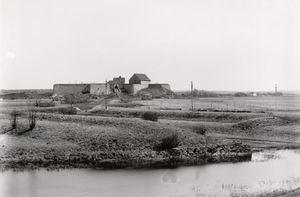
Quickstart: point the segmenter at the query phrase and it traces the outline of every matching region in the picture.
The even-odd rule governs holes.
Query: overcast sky
[[[276,82],[280,90],[300,90],[300,1],[294,0],[125,0],[0,0],[0,62],[1,74],[0,89],[43,88],[51,88],[54,83],[104,82],[118,75],[125,76],[127,80],[133,73],[146,73],[153,82],[170,83],[172,89],[181,90],[188,89],[193,79],[195,88],[209,90],[273,90]]]

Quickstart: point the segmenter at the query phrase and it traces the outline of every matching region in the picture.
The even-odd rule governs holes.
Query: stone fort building
[[[143,74],[136,73],[129,79],[129,83],[125,83],[125,78],[120,76],[113,79],[105,83],[92,83],[70,84],[54,84],[53,89],[53,95],[56,96],[62,96],[72,94],[82,94],[103,95],[107,95],[113,93],[117,91],[133,95],[137,93],[139,91],[143,89],[150,88],[165,88],[169,90],[170,90],[170,85],[168,84],[151,84],[151,80],[149,79],[147,75]]]

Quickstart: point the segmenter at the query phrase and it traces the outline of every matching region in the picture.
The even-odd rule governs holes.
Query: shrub
[[[236,94],[235,92],[233,96],[236,97],[244,97],[248,96],[246,93],[242,92],[236,92]]]
[[[20,114],[21,116],[20,112],[19,112],[15,110],[11,112],[10,115],[10,119],[11,129],[16,129],[17,127],[17,118]]]
[[[33,111],[29,111],[28,114],[29,128],[29,130],[33,130],[35,128],[36,124],[36,113]]]
[[[158,114],[153,112],[146,112],[142,115],[142,119],[147,120],[153,121],[157,121],[158,119]]]
[[[156,149],[160,151],[163,150],[168,150],[179,146],[180,144],[179,138],[177,134],[173,134],[173,135],[168,136],[162,139],[161,140],[159,144],[157,145]]]
[[[52,101],[36,101],[35,106],[38,107],[54,107],[55,105],[56,104]]]
[[[66,114],[70,115],[77,114],[77,112],[76,108],[72,107],[69,107],[65,108],[59,108],[58,111],[59,113]]]
[[[17,135],[21,135],[25,133],[34,129],[36,125],[36,112],[32,110],[29,110],[27,114],[28,123],[28,127],[21,124],[19,125],[17,125],[17,117],[22,115],[22,116],[26,114],[24,113],[19,112],[15,110],[13,111],[12,111],[10,115],[11,115],[11,129],[5,131],[4,133],[11,132],[11,134]]]
[[[207,130],[208,129],[204,126],[194,126],[192,129],[192,131],[196,133],[201,135],[205,135]]]
[[[151,93],[143,92],[139,95],[141,96],[141,100],[152,100],[152,94]]]

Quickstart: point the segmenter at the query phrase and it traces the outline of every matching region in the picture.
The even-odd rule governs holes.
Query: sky
[[[188,90],[192,80],[196,89],[232,91],[272,91],[277,83],[279,90],[300,90],[300,1],[294,0],[125,0],[0,0],[0,89],[15,89],[52,88],[54,83],[75,83],[104,82],[120,75],[126,77],[127,82],[133,73],[146,73],[153,83],[170,83],[172,90]]]

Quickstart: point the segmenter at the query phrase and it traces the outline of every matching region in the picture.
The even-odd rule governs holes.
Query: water
[[[0,197],[14,197],[57,196],[62,197],[97,196],[114,197],[118,196],[123,197],[185,197],[220,196],[228,196],[244,194],[259,194],[276,190],[288,190],[300,187],[300,150],[283,150],[279,151],[267,151],[260,153],[254,153],[251,162],[231,163],[214,164],[208,165],[188,167],[183,167],[175,169],[143,170],[91,170],[83,169],[52,171],[45,170],[18,172],[7,171],[0,173]]]

